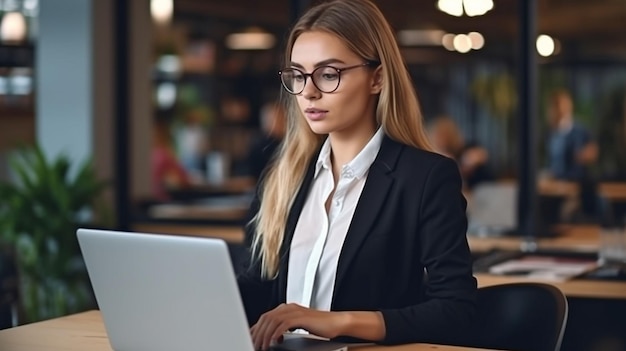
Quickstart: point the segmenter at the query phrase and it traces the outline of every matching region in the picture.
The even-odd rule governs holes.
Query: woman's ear
[[[382,89],[383,83],[382,65],[378,65],[375,69],[373,75],[372,74],[371,89],[371,94],[375,95],[380,93]]]

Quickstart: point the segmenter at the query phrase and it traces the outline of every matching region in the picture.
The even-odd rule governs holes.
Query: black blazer
[[[472,261],[466,237],[466,202],[461,192],[461,178],[456,163],[448,158],[396,142],[385,136],[378,154],[370,169],[340,254],[331,306],[331,311],[381,311],[385,321],[386,335],[382,343],[389,344],[420,342],[456,343],[464,332],[470,326],[475,307],[476,281],[472,274]],[[314,157],[288,216],[287,228],[281,250],[279,273],[276,279],[263,281],[260,277],[258,260],[238,277],[239,287],[250,324],[255,323],[261,314],[285,302],[290,245],[297,222],[312,183],[316,158]],[[259,202],[257,197],[251,207],[251,214],[257,213]],[[247,227],[248,243],[255,228]]]

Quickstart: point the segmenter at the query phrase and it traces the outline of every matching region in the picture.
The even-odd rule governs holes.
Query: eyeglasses
[[[313,83],[318,90],[324,93],[331,93],[337,90],[339,86],[342,72],[356,68],[375,65],[375,62],[368,62],[348,67],[338,68],[331,66],[319,66],[310,73],[305,73],[299,69],[295,68],[286,68],[278,72],[283,86],[288,93],[295,95],[302,93],[305,87],[307,80],[310,77]]]

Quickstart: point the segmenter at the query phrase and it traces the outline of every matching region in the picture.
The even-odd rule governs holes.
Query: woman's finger
[[[277,327],[280,323],[280,321],[273,318],[269,318],[264,325],[264,328],[261,335],[259,336],[262,338],[262,342],[263,350],[264,350],[268,349],[272,341],[272,336]]]

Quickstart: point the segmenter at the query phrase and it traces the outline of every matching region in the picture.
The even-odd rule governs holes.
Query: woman
[[[471,322],[476,282],[472,275],[471,258],[466,239],[465,201],[461,194],[461,179],[455,161],[431,152],[423,128],[416,96],[390,26],[375,5],[365,0],[338,0],[321,4],[309,10],[295,25],[288,40],[286,51],[286,67],[280,73],[283,86],[288,94],[288,130],[278,157],[262,180],[258,197],[252,204],[253,219],[246,230],[252,241],[252,265],[238,281],[251,328],[252,339],[257,349],[265,349],[273,342],[279,341],[284,331],[297,329],[328,338],[346,337],[391,344],[425,341],[452,343]]]
[[[459,128],[453,119],[448,116],[442,115],[433,119],[429,125],[428,131],[430,141],[435,151],[456,160],[459,167],[466,190],[472,190],[478,183],[494,181],[495,178],[489,169],[487,164],[489,156],[487,150],[475,142],[470,142],[466,143]]]
[[[155,200],[164,202],[171,200],[169,192],[172,190],[185,188],[191,186],[191,181],[190,176],[178,160],[174,151],[169,122],[167,116],[159,115],[154,123],[153,138],[153,146],[151,156],[151,171],[153,195]]]

